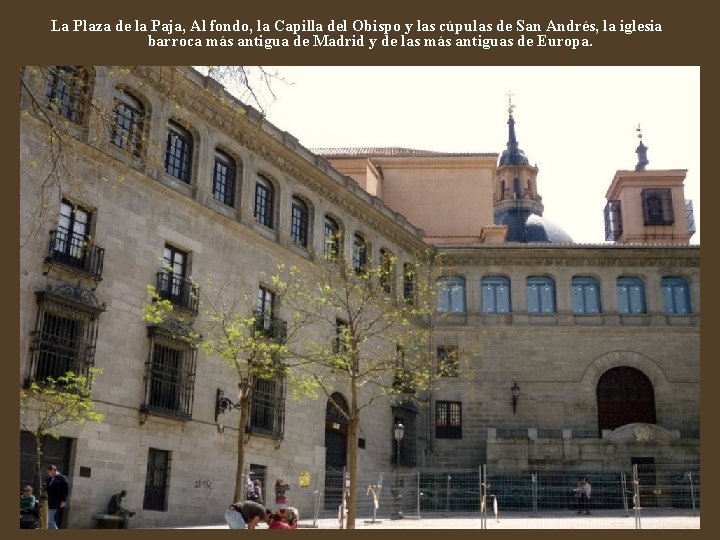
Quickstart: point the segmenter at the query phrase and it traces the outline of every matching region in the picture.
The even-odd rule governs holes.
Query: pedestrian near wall
[[[67,477],[59,472],[54,464],[47,467],[46,490],[48,501],[48,529],[57,529],[61,527],[58,525],[62,523],[62,513],[66,506],[69,493],[69,483]]]

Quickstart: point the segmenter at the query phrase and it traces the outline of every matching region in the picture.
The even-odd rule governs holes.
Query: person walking
[[[62,522],[62,512],[66,506],[69,493],[69,483],[67,477],[59,472],[54,464],[47,467],[46,490],[48,500],[48,529],[56,529],[60,528],[58,524]]]
[[[592,488],[591,484],[586,475],[581,481],[581,485],[580,500],[582,513],[585,515],[590,515],[590,503]]]

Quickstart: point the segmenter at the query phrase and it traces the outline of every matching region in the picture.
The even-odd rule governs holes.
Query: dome
[[[514,242],[531,243],[536,242],[559,243],[574,243],[569,234],[556,224],[545,218],[529,211],[525,209],[509,210],[497,216],[495,224],[508,226],[508,230],[506,242]]]
[[[511,149],[509,148],[504,151],[499,159],[498,166],[513,165],[529,165],[529,161],[525,154],[523,150],[516,147]]]

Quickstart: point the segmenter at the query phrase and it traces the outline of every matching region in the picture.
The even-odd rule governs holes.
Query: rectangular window
[[[341,235],[339,226],[335,220],[326,215],[324,225],[324,250],[325,258],[330,261],[336,261],[340,254]]]
[[[411,263],[404,263],[403,268],[403,297],[407,305],[415,305],[415,287],[416,273],[415,269]]]
[[[573,313],[580,314],[596,314],[601,312],[600,299],[600,290],[599,283],[595,278],[587,277],[572,277],[572,305]]]
[[[687,281],[683,278],[675,277],[666,277],[662,279],[662,291],[664,310],[666,314],[687,314],[691,313],[690,304],[689,286]]]
[[[617,286],[618,312],[622,314],[642,314],[646,313],[646,309],[644,288],[644,284],[640,278],[626,277],[618,278]]]
[[[216,152],[213,174],[213,196],[219,201],[231,207],[234,207],[234,196],[236,171],[234,161],[228,156],[220,152]]]
[[[368,261],[368,249],[366,240],[359,235],[355,235],[353,245],[353,268],[356,273],[359,274],[363,273],[366,269]]]
[[[555,313],[555,300],[554,283],[551,278],[543,277],[532,277],[527,279],[527,308],[529,313]]]
[[[435,433],[437,439],[462,439],[462,406],[461,402],[447,401],[437,401],[435,409],[435,424],[436,428]]]
[[[293,199],[291,215],[291,238],[294,243],[303,247],[307,247],[308,241],[308,234],[309,214],[307,206],[303,202],[298,199]]]
[[[486,277],[481,280],[481,301],[483,313],[510,313],[510,281],[506,278],[499,276],[497,277]]]
[[[165,168],[166,172],[176,178],[186,183],[190,183],[190,176],[192,157],[192,137],[189,132],[171,121],[168,126],[166,145]]]
[[[256,183],[255,198],[255,217],[257,222],[269,228],[273,228],[273,194],[272,187],[265,180],[260,180]]]
[[[149,448],[147,464],[145,487],[143,506],[143,510],[167,511],[167,494],[170,476],[170,452],[165,450]]]
[[[198,306],[199,288],[192,280],[187,277],[189,273],[189,253],[166,243],[163,253],[163,267],[157,276],[157,292],[160,297],[170,301],[176,306],[197,313]]]
[[[86,247],[89,243],[90,219],[90,212],[64,199],[61,203],[57,229],[54,238],[54,247],[53,260],[60,261],[71,266],[82,268],[85,255]]]
[[[348,345],[347,340],[349,336],[347,334],[349,327],[348,323],[345,321],[340,319],[336,319],[336,334],[334,348],[334,353],[346,352],[348,349]]]
[[[437,348],[438,375],[441,377],[457,377],[459,374],[459,355],[457,346],[442,346]]]

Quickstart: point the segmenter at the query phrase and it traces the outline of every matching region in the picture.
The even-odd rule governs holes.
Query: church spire
[[[515,121],[512,113],[513,113],[515,106],[512,101],[512,93],[508,91],[508,110],[509,118],[507,123],[509,127],[508,138],[506,149],[503,153],[497,166],[512,165],[528,165],[529,162],[523,151],[520,149],[517,140],[515,130]]]
[[[642,131],[639,123],[636,129],[638,135],[636,136],[640,139],[639,144],[635,151],[638,156],[638,162],[635,167],[635,171],[643,171],[649,163],[647,156],[648,147],[645,146],[642,141]]]

